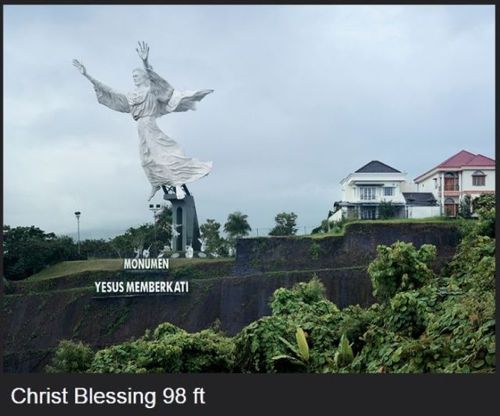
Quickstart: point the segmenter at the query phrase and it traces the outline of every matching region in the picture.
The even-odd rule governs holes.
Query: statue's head
[[[133,70],[132,75],[133,80],[135,85],[138,86],[147,85],[149,84],[149,80],[146,73],[143,69],[137,68]]]

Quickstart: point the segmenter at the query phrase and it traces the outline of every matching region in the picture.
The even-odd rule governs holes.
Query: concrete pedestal
[[[177,199],[176,195],[171,193],[164,193],[164,199],[170,201],[172,205],[172,223],[176,228],[179,235],[174,239],[172,246],[173,252],[185,252],[186,248],[186,245],[191,245],[196,253],[201,247],[201,243],[199,242],[200,234],[194,198],[192,195],[187,195],[182,199]]]

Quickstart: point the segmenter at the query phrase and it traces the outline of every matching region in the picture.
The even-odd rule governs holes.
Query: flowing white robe
[[[162,185],[173,186],[178,186],[189,183],[209,174],[212,168],[212,162],[204,162],[194,158],[186,157],[183,151],[177,143],[163,132],[156,124],[156,118],[169,113],[195,110],[195,104],[214,90],[182,91],[174,90],[167,81],[163,79],[149,67],[146,71],[150,81],[150,87],[138,89],[126,95],[115,91],[109,87],[94,79],[91,79],[96,93],[98,102],[116,111],[130,113],[138,125],[139,145],[141,164],[148,179],[154,188]]]

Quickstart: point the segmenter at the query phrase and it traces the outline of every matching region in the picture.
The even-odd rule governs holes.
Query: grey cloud
[[[71,65],[71,58],[81,59],[93,76],[121,91],[132,89],[130,71],[140,63],[134,50],[137,40],[145,40],[151,44],[151,61],[155,69],[179,89],[212,88],[216,91],[199,104],[198,112],[167,115],[158,121],[163,130],[180,143],[188,155],[215,162],[213,174],[192,185],[201,222],[210,217],[223,223],[228,213],[239,209],[248,214],[252,227],[271,227],[276,213],[283,210],[296,211],[301,226],[317,225],[340,196],[339,180],[368,161],[376,158],[406,172],[411,179],[463,148],[494,156],[494,7],[487,6],[85,6],[5,6],[5,76],[5,128],[4,219],[8,225],[37,225],[47,230],[65,234],[74,231],[73,211],[80,209],[87,230],[119,230],[151,220],[146,200],[149,187],[138,160],[136,127],[129,115],[115,113],[97,103],[91,86]]]

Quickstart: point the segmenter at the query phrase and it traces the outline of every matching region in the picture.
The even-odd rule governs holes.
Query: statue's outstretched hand
[[[80,71],[82,75],[86,76],[87,74],[85,66],[78,61],[79,60],[74,59],[73,61],[73,65]]]
[[[148,60],[149,50],[149,46],[144,42],[140,42],[139,40],[138,44],[139,46],[136,50],[139,56],[142,60],[146,62]]]

